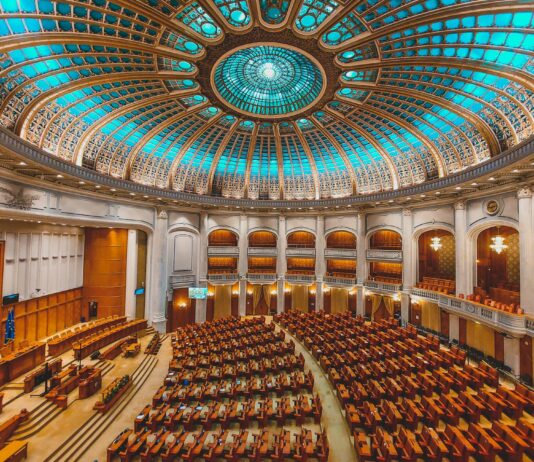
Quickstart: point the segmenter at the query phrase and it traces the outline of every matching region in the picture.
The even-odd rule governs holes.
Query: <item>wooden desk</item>
[[[35,368],[44,362],[45,358],[45,343],[38,342],[33,344],[26,348],[14,352],[4,357],[0,361],[0,386],[15,379],[21,375]]]
[[[28,442],[21,440],[17,441],[9,442],[5,447],[0,450],[0,461],[5,462],[18,462],[27,458],[27,450]]]

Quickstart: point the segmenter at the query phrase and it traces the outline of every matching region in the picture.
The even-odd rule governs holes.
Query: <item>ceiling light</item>
[[[495,181],[495,178],[494,177],[490,177],[489,180],[490,181]]]
[[[506,239],[502,236],[498,235],[494,237],[492,237],[492,244],[489,245],[490,249],[494,251],[498,254],[501,254],[503,250],[507,249],[508,247],[509,246],[504,243]]]
[[[149,196],[148,195],[144,195],[143,198],[148,198]]]
[[[116,190],[117,189],[113,188],[109,190],[112,192],[116,192]]]
[[[432,238],[431,241],[430,247],[435,251],[436,251],[440,250],[442,246],[440,237],[435,236],[435,237]]]
[[[425,194],[421,194],[420,196],[421,198],[425,198],[427,196]]]
[[[57,174],[56,177],[59,178],[63,178],[63,175],[59,174]]]
[[[470,186],[478,186],[478,183],[474,182],[470,184],[472,185]]]
[[[100,185],[96,185],[95,187],[96,189],[100,189],[102,187]]]
[[[128,193],[132,196],[135,196],[135,193],[132,192]]]
[[[440,191],[436,191],[435,193],[436,195],[440,195],[442,193]]]
[[[25,166],[28,165],[24,162],[22,161],[18,163],[20,164],[19,165],[21,166]]]
[[[454,189],[459,190],[463,189],[459,186],[458,186]]]
[[[80,181],[78,182],[80,185],[84,185],[86,183],[84,181]]]

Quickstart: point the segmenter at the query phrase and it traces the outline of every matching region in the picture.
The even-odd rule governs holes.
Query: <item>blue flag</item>
[[[8,313],[7,322],[6,320],[5,339],[5,340],[6,345],[9,341],[14,340],[15,336],[15,318],[14,309],[12,308]]]

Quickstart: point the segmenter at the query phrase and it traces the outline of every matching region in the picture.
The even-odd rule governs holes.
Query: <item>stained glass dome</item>
[[[225,56],[215,65],[212,80],[215,91],[222,102],[227,104],[246,115],[269,118],[273,117],[286,116],[299,112],[313,104],[321,95],[325,85],[324,72],[320,69],[320,64],[300,51],[276,45],[251,45],[236,51],[232,50],[229,55]]]
[[[517,0],[363,0],[356,2],[340,0],[120,0],[1,0],[0,5],[0,125],[53,156],[100,173],[167,190],[233,198],[298,200],[345,197],[395,190],[447,176],[486,161],[532,137],[534,117],[534,21],[533,2]]]

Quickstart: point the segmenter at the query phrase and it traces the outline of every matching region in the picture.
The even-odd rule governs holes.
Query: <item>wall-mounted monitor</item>
[[[189,298],[192,299],[205,299],[207,298],[208,290],[207,288],[189,288],[188,293],[189,291]]]
[[[18,294],[14,294],[8,295],[3,297],[3,301],[2,303],[4,306],[13,304],[18,303],[19,299],[19,294],[17,293]]]
[[[134,295],[143,295],[145,292],[145,288],[141,287],[142,288],[137,288],[134,293],[136,294]]]

